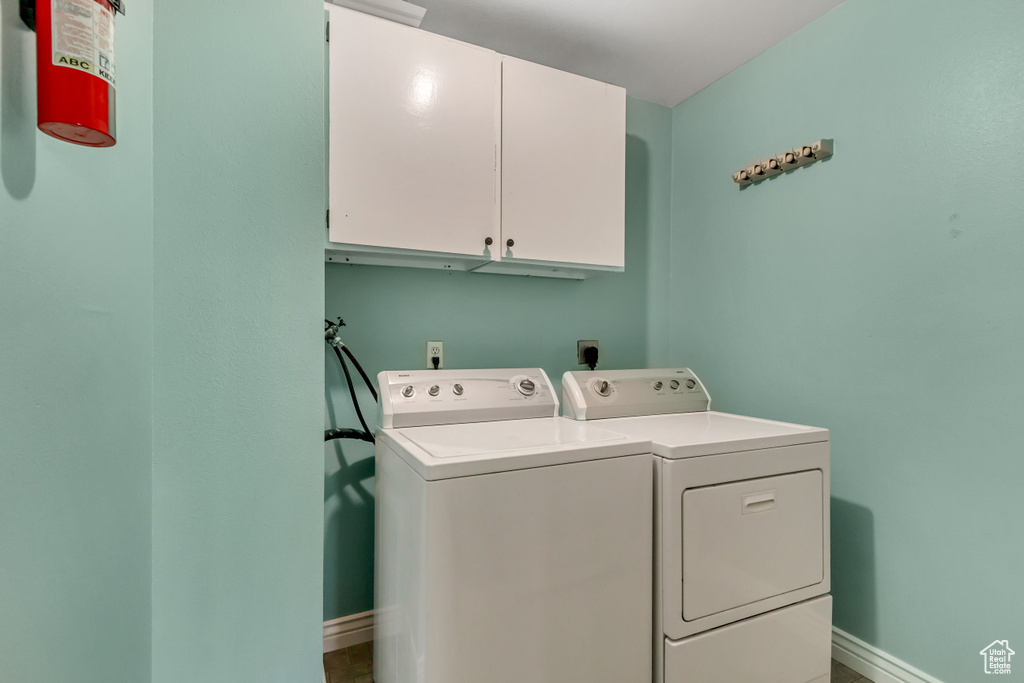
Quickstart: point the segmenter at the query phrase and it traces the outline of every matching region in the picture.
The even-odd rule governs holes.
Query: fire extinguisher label
[[[93,0],[52,0],[52,40],[53,64],[83,71],[107,81],[111,87],[115,87],[114,42],[114,15],[108,8]]]

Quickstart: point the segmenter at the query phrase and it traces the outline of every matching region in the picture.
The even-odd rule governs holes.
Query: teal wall
[[[111,149],[89,149],[60,142],[36,131],[35,36],[19,21],[17,0],[0,0],[0,681],[14,683],[148,681],[150,668],[150,570],[153,178],[152,171],[152,11],[149,3],[133,3],[128,17],[118,17],[118,144]]]
[[[833,587],[836,626],[949,683],[984,679],[979,651],[997,638],[1024,644],[1024,553],[1019,526],[1024,517],[1024,391],[1024,195],[1016,170],[1024,153],[1024,7],[1018,0],[980,2],[851,0],[673,109],[672,260],[671,292],[671,361],[695,368],[708,385],[718,409],[827,426],[832,436]],[[824,137],[835,138],[835,158],[739,191],[730,173],[758,158]]]
[[[346,320],[342,338],[375,381],[378,371],[425,368],[425,341],[444,340],[446,368],[543,367],[556,385],[566,370],[576,370],[576,342],[580,339],[598,339],[602,368],[627,368],[661,361],[658,354],[668,355],[664,343],[650,341],[649,329],[667,328],[667,320],[650,305],[667,297],[667,262],[671,117],[670,109],[631,98],[627,101],[626,196],[626,272],[576,281],[431,270],[326,264],[326,314]],[[324,620],[372,609],[374,469],[371,444],[338,440],[327,444],[324,477],[325,513]],[[327,359],[327,425],[359,426],[337,361],[332,352]],[[375,419],[376,409],[368,392],[360,393],[367,420]]]
[[[270,2],[176,0],[156,5],[154,44],[154,228],[153,673],[154,683],[320,681],[322,572],[322,366],[324,153],[323,88],[323,4],[317,0]]]

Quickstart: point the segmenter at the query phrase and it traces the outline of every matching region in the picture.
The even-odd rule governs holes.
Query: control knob
[[[669,384],[669,385],[672,390],[676,390],[678,389],[680,385],[678,381],[676,380],[671,380]]]
[[[695,380],[691,379],[687,379],[686,378],[685,383],[688,389],[692,389],[695,388],[696,384]]]
[[[412,398],[415,392],[413,385],[406,385],[402,390],[402,395],[407,398]]]
[[[611,386],[609,382],[604,380],[598,380],[594,382],[593,387],[594,391],[599,395],[603,397],[608,397],[611,393]]]
[[[453,387],[453,393],[457,396],[461,396],[464,391],[463,385],[456,383]]]
[[[653,389],[657,391],[661,391],[663,388],[663,382],[659,381],[655,381],[652,385]]]
[[[439,390],[440,390],[438,385],[432,385],[428,390],[428,394],[433,397],[435,397],[439,394]]]
[[[530,396],[534,395],[536,388],[535,383],[529,379],[522,379],[517,382],[516,386],[519,392],[524,396]]]

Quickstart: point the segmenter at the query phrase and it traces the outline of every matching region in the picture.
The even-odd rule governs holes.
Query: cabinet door
[[[486,238],[499,239],[497,168],[499,158],[500,56],[490,51],[365,14],[330,5],[330,133],[329,160],[330,242],[458,254],[484,255]]]
[[[617,267],[624,267],[625,89],[510,57],[502,58],[502,257]],[[515,241],[508,254],[505,246],[508,239]]]

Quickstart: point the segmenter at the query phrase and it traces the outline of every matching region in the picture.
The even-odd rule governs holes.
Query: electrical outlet
[[[426,349],[426,360],[428,369],[440,369],[444,368],[443,348],[443,341],[428,341]],[[435,367],[433,359],[438,357],[438,363]]]
[[[581,340],[577,342],[578,346],[577,350],[578,352],[578,364],[584,365],[586,362],[584,355],[585,348],[591,347],[598,348],[598,340]]]

